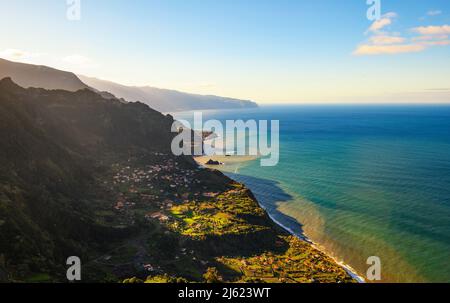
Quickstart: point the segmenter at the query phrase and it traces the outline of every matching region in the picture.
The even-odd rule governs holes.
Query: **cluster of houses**
[[[115,210],[120,211],[129,209],[135,206],[136,204],[137,203],[127,201],[126,197],[122,194],[119,194],[119,196],[114,207]]]
[[[169,158],[164,164],[149,165],[143,168],[138,168],[134,169],[129,166],[124,167],[120,169],[113,178],[113,184],[116,186],[130,184],[130,190],[135,191],[137,187],[141,187],[151,189],[156,189],[157,184],[166,183],[171,189],[188,188],[195,184],[199,184],[202,182],[195,178],[195,170],[189,169],[182,169],[178,167],[178,163],[172,159]],[[160,190],[160,192],[164,192],[164,190]]]
[[[161,222],[161,223],[169,221],[170,218],[168,216],[161,212],[155,212],[153,213],[149,213],[145,215],[145,218],[148,220],[157,220]]]
[[[166,158],[162,163],[140,167],[125,166],[115,165],[116,172],[113,176],[112,183],[114,187],[119,188],[120,192],[113,208],[117,211],[130,217],[132,213],[128,211],[136,207],[136,201],[139,207],[147,210],[144,219],[151,221],[158,221],[162,223],[167,223],[171,217],[167,215],[175,203],[189,202],[190,196],[197,197],[203,194],[199,192],[193,192],[192,186],[202,182],[196,178],[196,169],[184,169],[179,167],[179,163],[170,158]],[[217,193],[204,193],[203,197],[215,197]]]

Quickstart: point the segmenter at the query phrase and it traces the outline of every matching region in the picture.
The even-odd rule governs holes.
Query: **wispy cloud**
[[[386,27],[392,24],[394,19],[398,17],[398,14],[394,12],[390,12],[384,15],[383,15],[381,19],[372,23],[366,33],[371,35],[366,43],[360,44],[352,54],[360,56],[364,55],[397,54],[401,53],[416,52],[422,51],[425,47],[421,45],[409,44],[404,44],[406,39],[397,34],[394,34],[382,31]]]
[[[383,29],[392,24],[394,19],[399,16],[394,12],[391,12],[386,14],[379,20],[374,22],[365,33],[366,35],[370,35],[366,42],[362,43],[354,50],[353,55],[361,56],[368,55],[391,55],[422,52],[428,48],[436,46],[446,46],[450,45],[450,41],[448,37],[450,33],[450,25],[432,26],[422,26],[413,28],[407,33],[404,34],[410,37],[405,37],[398,33],[394,33],[383,30]],[[428,15],[436,15],[441,13],[441,11],[430,11]],[[411,38],[411,33],[416,34],[417,35]]]
[[[427,15],[430,16],[434,16],[441,15],[442,13],[442,11],[440,10],[431,10],[427,12]]]
[[[423,45],[428,46],[446,46],[450,45],[450,40],[448,34],[450,34],[450,25],[443,25],[441,26],[433,26],[417,27],[412,29],[413,33],[414,32],[420,35],[415,37],[410,40],[418,42]]]
[[[371,33],[369,32],[375,33],[380,31],[387,26],[392,24],[394,18],[398,17],[398,15],[397,14],[393,12],[390,12],[382,16],[382,18],[376,21],[374,21],[367,31],[366,33]]]
[[[29,52],[17,49],[6,49],[2,51],[0,51],[0,58],[3,58],[9,60],[23,62],[27,63],[33,60],[42,56],[42,54]]]
[[[431,35],[422,35],[420,36],[414,37],[410,40],[415,41],[424,41],[441,40],[445,40],[449,38],[448,35],[439,35],[435,36]]]
[[[16,49],[6,49],[4,50],[0,50],[0,58],[12,61],[31,64],[43,65],[50,66],[61,69],[65,70],[69,70],[80,73],[84,73],[98,67],[98,65],[95,61],[88,57],[78,54],[73,54],[65,56],[55,55],[22,50]]]
[[[427,11],[425,15],[419,18],[419,20],[424,21],[429,18],[432,18],[437,16],[442,15],[443,12],[440,10],[431,10]]]
[[[357,49],[352,53],[355,55],[371,55],[392,54],[390,55],[396,54],[416,52],[420,52],[424,50],[426,46],[422,44],[412,44],[390,45],[374,45],[364,44],[357,47]]]
[[[443,25],[441,26],[426,26],[416,27],[412,29],[415,32],[422,35],[443,35],[450,34],[450,25]]]
[[[380,35],[376,35],[369,38],[370,42],[375,45],[387,45],[404,43],[406,39],[402,37],[398,36]]]

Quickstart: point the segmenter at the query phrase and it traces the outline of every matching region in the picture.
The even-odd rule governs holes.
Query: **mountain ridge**
[[[106,99],[121,99],[127,102],[141,102],[160,112],[168,112],[217,109],[228,109],[257,107],[257,104],[251,101],[217,96],[213,95],[205,95],[186,93],[174,90],[149,87],[127,86],[112,82],[75,74],[69,71],[65,71],[42,65],[36,65],[11,61],[0,58],[0,79],[9,77],[20,86],[26,88],[42,88],[50,90],[57,90],[59,89],[74,92],[80,90],[87,89],[99,94]]]
[[[82,75],[77,75],[83,82],[101,91],[106,91],[110,92],[119,98],[122,98],[128,101],[140,101],[159,111],[164,112],[186,111],[193,110],[223,109],[242,108],[252,108],[257,107],[257,104],[251,101],[213,95],[205,95],[181,92],[177,90],[165,89],[148,86],[128,86],[109,81]]]
[[[9,77],[20,86],[27,88],[33,87],[36,88],[42,88],[51,90],[54,89],[61,89],[74,92],[81,89],[90,88],[80,80],[74,73],[60,70],[50,67],[42,65],[36,65],[11,61],[0,58],[0,79]]]

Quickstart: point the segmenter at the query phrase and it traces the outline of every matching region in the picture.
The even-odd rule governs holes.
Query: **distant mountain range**
[[[105,98],[112,99],[119,98],[129,102],[134,102],[139,101],[148,105],[155,110],[162,112],[170,112],[196,110],[219,109],[248,108],[257,107],[256,103],[250,101],[220,97],[185,93],[172,90],[149,87],[133,87],[79,75],[69,72],[63,71],[45,66],[41,66],[21,63],[0,59],[0,79],[9,77],[17,84],[25,88],[41,88],[53,90],[60,89],[73,92],[84,89],[88,89],[100,94]]]
[[[139,101],[148,105],[154,109],[163,112],[185,111],[207,109],[221,109],[248,108],[257,107],[257,104],[252,101],[228,98],[210,95],[203,95],[186,93],[173,90],[162,89],[146,86],[142,87],[126,86],[119,84],[94,78],[79,75],[79,78],[88,85],[95,88],[100,91],[106,91],[112,93],[118,98],[122,98],[128,101]]]

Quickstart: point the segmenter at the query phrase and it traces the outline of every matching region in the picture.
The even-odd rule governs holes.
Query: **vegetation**
[[[331,259],[315,249],[309,244],[293,236],[283,238],[289,242],[289,248],[286,252],[277,254],[272,252],[267,252],[260,255],[247,258],[220,258],[217,260],[232,269],[242,273],[239,282],[257,281],[271,283],[276,283],[280,282],[289,283],[317,283],[350,282],[351,280],[343,269],[335,265]]]
[[[0,281],[65,282],[66,257],[76,255],[82,260],[84,282],[164,283],[201,282],[352,282],[351,278],[339,265],[307,243],[293,237],[272,222],[248,189],[216,171],[199,168],[191,158],[172,156],[170,152],[172,118],[161,114],[140,103],[125,103],[115,100],[106,100],[88,89],[75,92],[23,89],[7,79],[0,81],[0,197]]]
[[[213,267],[209,268],[208,268],[206,273],[203,276],[206,283],[221,283],[223,282],[223,278],[220,275],[217,269]]]
[[[234,184],[232,189],[205,201],[192,201],[179,205],[174,206],[170,209],[170,213],[174,219],[169,225],[172,230],[189,237],[203,237],[209,235],[213,235],[220,236],[230,234],[236,235],[249,233],[266,230],[268,227],[249,223],[243,216],[263,217],[264,213],[254,200],[245,194],[246,190],[240,184]]]

